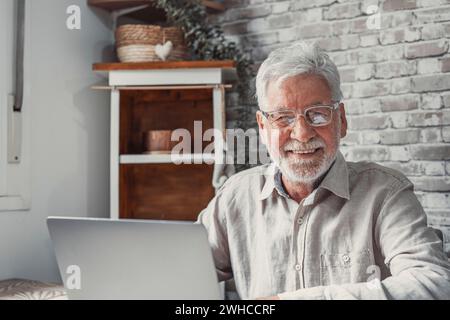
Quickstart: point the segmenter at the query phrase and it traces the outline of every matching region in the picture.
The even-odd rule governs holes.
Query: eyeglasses
[[[279,110],[270,112],[260,111],[268,120],[273,128],[282,128],[292,126],[295,122],[297,118],[297,114],[304,117],[306,122],[313,127],[318,127],[325,126],[331,123],[332,119],[333,111],[337,109],[339,105],[339,102],[334,102],[331,104],[315,105],[307,108],[303,111],[285,110]]]

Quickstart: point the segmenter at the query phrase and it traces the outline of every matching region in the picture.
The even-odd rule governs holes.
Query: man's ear
[[[338,113],[340,114],[341,128],[340,133],[341,139],[345,137],[347,132],[347,120],[346,118],[344,104],[342,103],[340,103],[339,108],[340,112]]]
[[[258,125],[259,134],[261,141],[264,145],[267,145],[267,135],[266,128],[263,117],[262,113],[259,111],[257,111],[256,114],[256,118]]]

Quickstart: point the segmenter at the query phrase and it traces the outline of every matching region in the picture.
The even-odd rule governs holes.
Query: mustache
[[[284,145],[283,150],[286,151],[301,151],[314,149],[321,148],[325,147],[325,143],[320,139],[316,138],[306,143],[302,143],[297,140],[290,140]]]

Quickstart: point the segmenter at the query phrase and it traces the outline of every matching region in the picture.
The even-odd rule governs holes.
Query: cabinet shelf
[[[207,60],[209,61],[201,60],[195,60],[190,61],[160,61],[146,62],[124,63],[93,63],[93,71],[101,72],[104,71],[118,71],[133,70],[140,71],[138,70],[177,69],[200,69],[211,68],[234,69],[236,66],[236,62],[233,60]]]
[[[120,155],[120,164],[139,164],[162,163],[172,163],[175,161],[187,162],[192,163],[204,162],[209,163],[213,162],[215,158],[215,154],[183,154],[179,155],[175,154],[142,154],[138,155]]]
[[[142,86],[149,85],[153,86],[164,85],[182,85],[186,86],[231,83],[237,81],[236,64],[234,60],[211,60],[209,61],[162,61],[138,63],[95,63],[93,66],[93,71],[102,73],[107,72],[109,76],[108,86]]]
[[[138,11],[129,14],[130,17],[150,23],[157,21],[166,21],[166,14],[164,10],[154,7],[154,0],[88,0],[88,5],[105,10],[111,12],[124,9],[145,5],[149,5],[148,7]],[[203,0],[202,3],[205,7],[208,13],[218,13],[223,11],[226,9],[223,3],[218,2],[209,0]]]
[[[91,6],[98,7],[110,11],[123,9],[137,6],[149,4],[153,4],[153,0],[88,0],[88,4]],[[202,3],[207,9],[218,11],[224,11],[225,7],[223,3],[218,2],[209,0],[203,0]]]

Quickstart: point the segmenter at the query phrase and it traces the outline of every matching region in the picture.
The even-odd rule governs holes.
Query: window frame
[[[12,93],[14,89],[15,48],[16,5],[14,0],[9,0],[0,2],[0,21],[6,22],[0,30],[0,43],[12,45],[3,45],[0,54],[0,212],[9,211],[25,211],[31,209],[31,160],[30,154],[31,120],[29,107],[26,101],[30,101],[29,96],[29,83],[24,82],[24,107],[21,113],[22,128],[21,135],[21,159],[19,163],[11,163],[8,161],[9,129],[13,100]],[[24,62],[25,66],[24,77],[26,80],[27,68],[27,63],[30,59],[26,49],[25,52]],[[25,35],[30,34],[30,20],[25,18]],[[25,36],[25,48],[30,47],[29,39]],[[26,1],[26,12],[30,12],[30,2]]]

